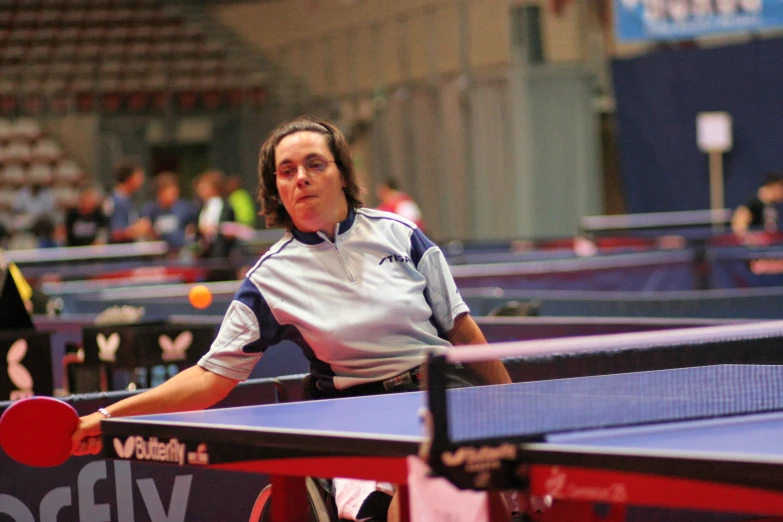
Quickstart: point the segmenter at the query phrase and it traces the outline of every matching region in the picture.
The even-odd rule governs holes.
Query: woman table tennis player
[[[430,351],[445,352],[453,345],[487,343],[461,298],[442,252],[411,222],[394,214],[363,208],[349,148],[341,131],[326,122],[299,118],[275,128],[261,148],[259,166],[261,199],[268,226],[285,226],[289,232],[259,260],[248,273],[227,312],[210,351],[195,365],[155,388],[113,404],[102,411],[83,417],[73,439],[73,454],[96,453],[100,450],[100,421],[108,416],[123,416],[203,409],[220,401],[241,381],[247,378],[266,348],[287,339],[297,343],[309,358],[317,396],[340,397],[418,389],[419,366]],[[393,486],[369,481],[336,479],[335,494],[340,516],[350,520],[387,520],[396,520],[396,502],[392,502]],[[481,385],[511,382],[501,362],[474,363],[467,368]],[[455,374],[454,385],[468,384]]]

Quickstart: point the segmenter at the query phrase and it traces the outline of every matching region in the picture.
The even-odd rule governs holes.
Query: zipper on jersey
[[[335,239],[333,243],[323,232],[318,231],[318,233],[329,245],[334,252],[345,273],[346,277],[350,284],[358,283],[358,278],[353,268],[344,255],[339,246],[339,223],[335,230]]]

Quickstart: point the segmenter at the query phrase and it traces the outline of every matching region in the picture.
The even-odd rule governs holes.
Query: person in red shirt
[[[399,215],[411,221],[420,229],[424,229],[421,211],[413,199],[407,194],[399,190],[399,186],[394,178],[388,178],[377,187],[376,194],[380,202],[377,209]]]

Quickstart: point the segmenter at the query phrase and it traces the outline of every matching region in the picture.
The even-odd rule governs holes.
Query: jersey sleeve
[[[149,219],[154,220],[153,214],[155,209],[155,204],[151,201],[144,204],[142,208],[140,213],[140,217]]]
[[[448,332],[453,328],[455,318],[464,313],[468,313],[469,309],[462,299],[442,251],[428,238],[419,229],[415,229],[411,237],[411,258],[417,269],[426,278],[425,296],[432,309],[434,323],[441,334]]]
[[[104,206],[104,210],[109,222],[109,226],[112,231],[124,230],[130,226],[130,215],[128,210],[125,205],[121,204],[114,198],[109,198],[107,201],[108,204]]]
[[[236,380],[246,380],[257,362],[267,348],[279,342],[281,327],[274,317],[261,292],[250,279],[245,279],[236,294],[223,320],[216,338],[213,342],[208,353],[203,356],[198,363],[203,368],[214,373]]]

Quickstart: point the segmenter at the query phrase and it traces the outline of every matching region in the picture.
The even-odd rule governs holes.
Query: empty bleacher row
[[[98,109],[110,111],[125,110],[164,109],[172,98],[179,109],[205,108],[209,109],[251,101],[261,103],[266,97],[266,80],[262,71],[229,55],[222,43],[211,39],[198,27],[186,22],[176,9],[165,5],[160,0],[38,1],[12,1],[0,3],[0,111],[8,114],[18,112],[36,113],[46,109],[60,112],[73,109],[86,112]]]

